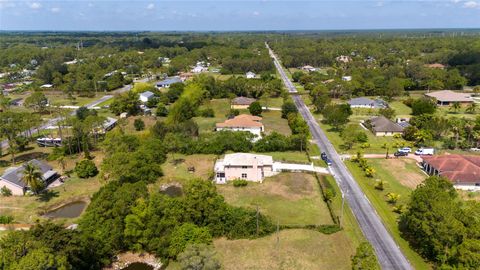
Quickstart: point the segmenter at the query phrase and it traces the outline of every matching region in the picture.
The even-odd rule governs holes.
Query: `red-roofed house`
[[[261,122],[262,118],[261,117],[244,114],[242,114],[227,120],[222,123],[216,123],[216,130],[219,131],[225,130],[228,131],[248,131],[256,136],[251,140],[255,141],[261,138],[261,133],[264,132],[264,126]]]
[[[431,175],[439,175],[445,177],[450,180],[457,189],[468,190],[480,190],[480,156],[456,155],[424,156],[422,164],[424,171]]]

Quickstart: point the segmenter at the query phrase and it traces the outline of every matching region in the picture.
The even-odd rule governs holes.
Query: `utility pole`
[[[258,237],[259,231],[259,208],[257,204],[256,209],[256,234]]]
[[[343,221],[344,207],[345,199],[345,195],[342,191],[342,201],[341,210],[340,223],[340,227],[343,227]]]

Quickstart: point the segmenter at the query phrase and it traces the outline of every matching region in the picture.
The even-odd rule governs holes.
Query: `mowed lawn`
[[[278,235],[276,233],[259,239],[251,239],[229,240],[222,238],[214,240],[214,245],[219,259],[222,265],[222,269],[229,270],[235,270],[239,269],[246,270],[296,269],[309,270],[325,269],[346,270],[351,268],[350,258],[355,252],[351,242],[345,233],[339,232],[331,235],[327,235],[311,230],[291,229],[280,231]]]
[[[410,164],[411,161],[404,159],[393,159],[389,160],[377,159],[368,159],[368,162],[376,172],[374,178],[367,178],[364,173],[357,164],[350,161],[345,162],[350,171],[363,191],[378,213],[386,227],[415,269],[430,269],[430,267],[415,251],[411,249],[407,241],[400,236],[400,232],[398,228],[398,222],[399,214],[393,212],[393,205],[388,203],[386,194],[390,192],[401,195],[396,205],[403,205],[407,204],[413,187],[420,183],[425,177],[418,167],[416,169],[414,164]],[[376,190],[374,187],[377,178],[386,181],[384,191]]]
[[[232,205],[253,208],[259,207],[260,212],[270,217],[275,222],[286,225],[327,224],[333,224],[333,223],[325,203],[322,199],[316,179],[313,175],[304,173],[282,173],[272,177],[266,178],[263,183],[250,183],[245,187],[235,187],[231,184],[217,186],[219,192],[224,196],[226,201]]]

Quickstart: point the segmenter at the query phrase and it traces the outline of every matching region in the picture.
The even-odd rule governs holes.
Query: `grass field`
[[[218,190],[225,198],[228,203],[232,205],[253,208],[259,206],[260,211],[264,214],[272,218],[274,222],[278,222],[282,225],[329,224],[334,224],[326,206],[322,199],[314,176],[310,174],[298,173],[281,173],[281,174],[271,177],[265,179],[263,183],[250,183],[245,187],[235,187],[231,184],[223,185],[218,185]]]
[[[344,270],[351,269],[350,262],[350,256],[354,253],[354,249],[349,238],[345,234],[341,232],[330,235],[326,235],[315,231],[295,229],[290,230],[283,230],[278,234],[273,234],[262,238],[256,239],[229,240],[222,238],[214,240],[214,246],[217,251],[217,255],[222,265],[222,269],[228,270],[245,269],[243,270],[298,269],[306,270],[313,269],[333,269]]]
[[[402,238],[399,231],[397,221],[399,215],[392,211],[393,206],[386,201],[386,193],[392,192],[401,195],[396,205],[407,204],[412,189],[406,186],[413,183],[406,183],[405,177],[416,175],[419,179],[422,174],[418,168],[415,170],[410,166],[399,164],[395,165],[395,170],[391,170],[392,164],[387,168],[382,160],[378,160],[368,159],[369,163],[376,171],[374,178],[367,178],[361,170],[355,163],[347,161],[346,164],[350,171],[381,218],[386,227],[415,269],[429,269],[430,267],[416,252],[411,249],[407,241]],[[374,187],[376,178],[387,182],[383,191],[376,190]],[[392,160],[400,163],[407,161],[398,159]]]
[[[214,109],[215,116],[211,118],[199,117],[194,117],[194,121],[195,120],[199,127],[200,133],[209,132],[213,132],[216,123],[222,122],[226,120],[226,116],[230,110],[230,104],[228,99],[213,99],[215,100],[206,101],[199,109],[210,108]]]
[[[213,174],[214,163],[217,157],[216,155],[205,155],[197,154],[195,155],[169,154],[166,162],[162,164],[162,168],[164,175],[161,179],[161,183],[174,181],[178,182],[182,182],[197,178],[206,179],[204,180],[210,179]],[[195,172],[189,172],[188,169],[190,167],[195,167]],[[178,162],[173,162],[174,158]]]

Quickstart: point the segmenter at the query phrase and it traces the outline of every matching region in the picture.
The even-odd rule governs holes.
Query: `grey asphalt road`
[[[329,168],[339,187],[344,195],[366,238],[373,246],[382,269],[413,269],[409,262],[404,255],[387,230],[373,207],[353,177],[328,139],[299,95],[295,95],[297,91],[293,84],[288,78],[278,59],[271,49],[266,44],[272,58],[277,69],[280,74],[285,85],[289,91],[299,111],[309,126],[314,140],[321,150],[326,153],[332,161],[332,165]]]
[[[33,134],[39,131],[39,130],[43,130],[50,126],[52,126],[59,122],[61,118],[53,118],[44,123],[40,126],[36,128],[32,128],[30,131],[31,134]],[[96,106],[114,97],[114,95],[106,95],[84,106],[88,107],[86,108],[91,108]],[[129,91],[132,87],[131,83],[122,87],[111,92],[112,94],[116,94],[123,93]],[[7,148],[8,146],[8,140],[4,140],[0,142],[0,147],[3,148]],[[144,78],[137,81],[138,82],[144,82],[148,81],[148,78]],[[71,115],[75,115],[76,111],[77,110],[71,111]],[[28,132],[26,131],[21,134],[27,134]]]

